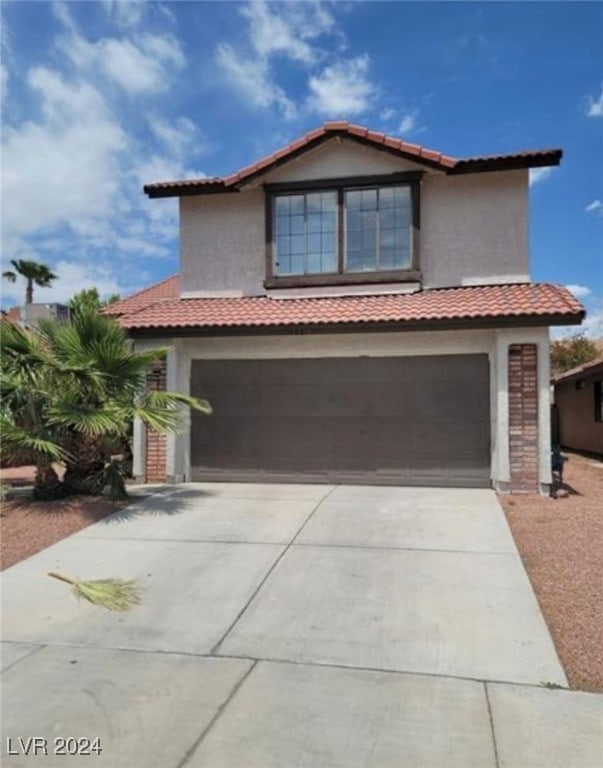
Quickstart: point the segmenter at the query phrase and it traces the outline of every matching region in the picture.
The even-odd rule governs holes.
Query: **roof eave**
[[[451,319],[438,318],[418,320],[351,322],[298,323],[263,325],[218,325],[129,326],[125,322],[124,327],[133,335],[147,336],[158,335],[186,336],[195,335],[207,336],[288,334],[293,335],[323,333],[354,332],[373,332],[431,330],[452,330],[519,327],[540,327],[574,325],[579,325],[585,316],[584,312],[569,314],[562,314],[491,317],[470,317]]]
[[[603,359],[597,359],[588,364],[581,366],[580,370],[572,370],[558,376],[552,378],[552,383],[556,386],[562,384],[569,383],[574,381],[592,376],[596,376],[603,372]]]
[[[447,171],[447,175],[456,175],[497,171],[505,171],[544,167],[559,166],[564,152],[560,149],[553,149],[538,153],[513,156],[476,159],[460,159],[455,166]]]

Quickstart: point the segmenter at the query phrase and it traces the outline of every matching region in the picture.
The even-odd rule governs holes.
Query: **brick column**
[[[509,449],[510,471],[510,493],[537,493],[539,489],[539,458],[537,356],[537,346],[533,344],[513,344],[509,346],[508,361],[509,403]]]
[[[167,478],[166,466],[167,450],[167,436],[147,427],[146,432],[145,457],[145,482],[165,482]],[[148,390],[166,391],[167,375],[166,359],[162,359],[152,366],[147,374],[147,386]]]

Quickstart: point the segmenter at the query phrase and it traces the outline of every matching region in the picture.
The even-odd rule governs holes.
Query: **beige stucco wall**
[[[377,174],[418,169],[417,165],[350,141],[332,141],[261,178],[255,186],[238,193],[180,198],[182,296],[259,295],[264,294],[265,262],[265,209],[262,183],[307,180],[321,178]],[[528,279],[528,234],[527,229],[528,175],[526,170],[447,177],[440,172],[425,171],[421,187],[421,223],[420,256],[424,287],[432,287],[499,282],[515,282]],[[312,289],[306,289],[306,295],[312,295]]]
[[[491,476],[493,484],[503,486],[510,481],[508,427],[508,347],[515,343],[535,343],[538,349],[538,360],[540,484],[550,484],[550,437],[549,350],[548,328],[525,328],[524,329],[408,332],[265,336],[184,338],[171,340],[151,339],[135,342],[138,349],[169,345],[168,370],[168,389],[189,393],[191,360],[214,359],[300,358],[375,356],[446,355],[476,353],[487,353],[490,363],[491,467]],[[182,433],[168,438],[168,475],[178,480],[188,478],[190,470],[190,418],[186,413]],[[142,467],[143,431],[135,433],[135,467]]]
[[[582,389],[577,388],[576,381],[570,381],[555,387],[555,402],[558,408],[559,416],[560,440],[563,447],[603,454],[603,423],[595,421],[595,403],[594,384],[596,379],[600,380],[601,376],[597,377],[589,377],[584,379],[585,384]]]
[[[394,156],[387,152],[378,150],[354,141],[334,139],[265,175],[258,183],[277,183],[341,177],[346,176],[376,175],[402,171],[422,171],[426,167]]]
[[[518,282],[528,279],[528,171],[514,171],[448,176],[429,174],[424,177],[421,193],[421,264],[424,287],[480,284],[484,282]]]

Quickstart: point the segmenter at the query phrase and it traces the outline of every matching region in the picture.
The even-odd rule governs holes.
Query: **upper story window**
[[[418,279],[418,176],[412,173],[413,179],[382,182],[378,180],[335,180],[315,183],[303,182],[288,188],[283,185],[267,187],[267,286],[273,286],[376,282]]]

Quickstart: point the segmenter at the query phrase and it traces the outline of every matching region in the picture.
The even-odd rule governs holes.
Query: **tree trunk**
[[[25,300],[25,304],[28,305],[33,303],[33,278],[27,278],[26,291]]]
[[[73,434],[66,448],[71,457],[66,463],[66,468],[63,479],[66,488],[70,494],[77,494],[94,495],[99,493],[98,480],[98,474],[103,468],[108,458],[106,447],[102,437],[79,434]]]
[[[52,465],[38,465],[34,482],[33,497],[35,500],[46,501],[56,500],[65,496],[65,489]]]

